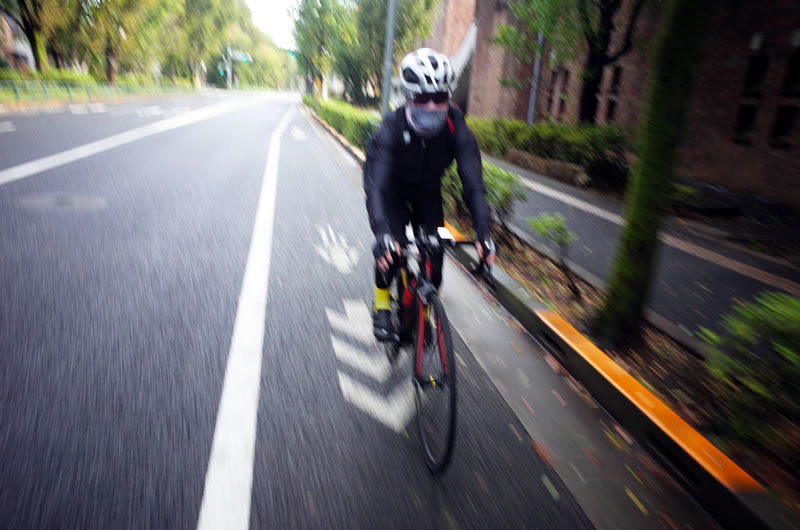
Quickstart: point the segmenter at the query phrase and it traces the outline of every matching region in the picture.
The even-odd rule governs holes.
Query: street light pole
[[[384,71],[383,82],[381,90],[381,114],[384,115],[389,111],[389,99],[391,92],[391,78],[393,63],[393,45],[395,30],[396,0],[388,0],[388,7],[386,33],[386,37],[384,55]]]
[[[227,75],[226,83],[227,89],[232,89],[232,64],[233,60],[232,57],[232,53],[230,45],[227,45],[226,73]]]

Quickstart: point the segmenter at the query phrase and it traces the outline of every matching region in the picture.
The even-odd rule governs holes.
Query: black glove
[[[384,234],[383,237],[379,236],[373,247],[373,254],[376,260],[377,258],[385,257],[385,253],[388,252],[393,256],[393,260],[397,256],[396,243],[395,239],[393,238],[391,234]]]
[[[487,237],[480,241],[479,242],[481,249],[483,253],[483,262],[491,255],[496,255],[496,246],[491,236],[487,236]]]

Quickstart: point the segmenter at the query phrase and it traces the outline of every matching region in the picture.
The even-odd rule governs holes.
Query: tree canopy
[[[296,19],[294,33],[298,48],[298,57],[302,73],[312,79],[319,79],[335,72],[343,79],[347,93],[356,102],[364,99],[368,85],[378,94],[381,90],[388,1],[384,0],[301,0],[295,13]],[[412,50],[420,40],[430,35],[438,0],[397,0],[394,55],[395,63],[404,54]]]
[[[117,71],[146,77],[163,73],[170,77],[193,77],[197,80],[201,79],[203,64],[209,69],[219,60],[228,45],[235,49],[246,50],[254,60],[246,65],[237,65],[237,76],[245,84],[275,87],[286,86],[295,68],[287,51],[279,49],[274,42],[255,27],[245,0],[0,0],[0,5],[19,17],[35,55],[37,67],[41,70],[48,68],[48,56],[55,59],[56,65],[88,68],[89,72],[115,82]]]

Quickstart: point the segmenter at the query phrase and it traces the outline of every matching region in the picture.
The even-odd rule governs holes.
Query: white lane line
[[[70,106],[69,104],[69,109],[72,114],[87,114],[89,111],[87,105],[83,104],[71,104]]]
[[[10,121],[3,121],[1,122],[0,123],[0,133],[14,132],[16,130],[14,124]]]
[[[771,286],[785,291],[796,296],[800,296],[800,284],[715,252],[695,244],[661,232],[659,237],[665,244],[676,249],[737,273]],[[521,178],[523,184],[531,190],[559,201],[617,225],[623,225],[624,220],[621,216],[570,195],[525,178]]]
[[[256,433],[258,396],[260,390],[261,368],[274,220],[281,136],[293,115],[295,107],[291,106],[271,136],[260,195],[235,320],[206,477],[198,524],[199,530],[245,530],[249,528],[251,494]]]
[[[216,117],[245,107],[260,102],[255,99],[252,100],[226,101],[212,105],[190,113],[156,122],[61,152],[5,169],[0,171],[0,185],[6,184],[57,167],[124,145],[146,137]]]

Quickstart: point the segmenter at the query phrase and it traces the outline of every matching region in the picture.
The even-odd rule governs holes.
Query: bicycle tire
[[[453,349],[450,325],[442,304],[437,294],[433,293],[429,296],[428,306],[433,316],[427,315],[421,299],[417,299],[418,314],[414,316],[418,319],[417,331],[415,338],[415,363],[414,370],[415,394],[417,410],[417,422],[423,454],[428,468],[434,474],[439,474],[445,470],[451,458],[455,437],[457,395],[455,354]],[[424,363],[426,327],[431,330],[430,338],[437,337],[433,345],[438,347],[439,365],[442,371],[437,378],[425,373]],[[435,435],[431,432],[438,422],[432,418],[433,410],[427,410],[427,405],[444,390],[448,390],[449,394],[443,401],[448,410],[443,416],[443,432],[439,435]],[[428,360],[435,364],[435,360],[429,356]]]

